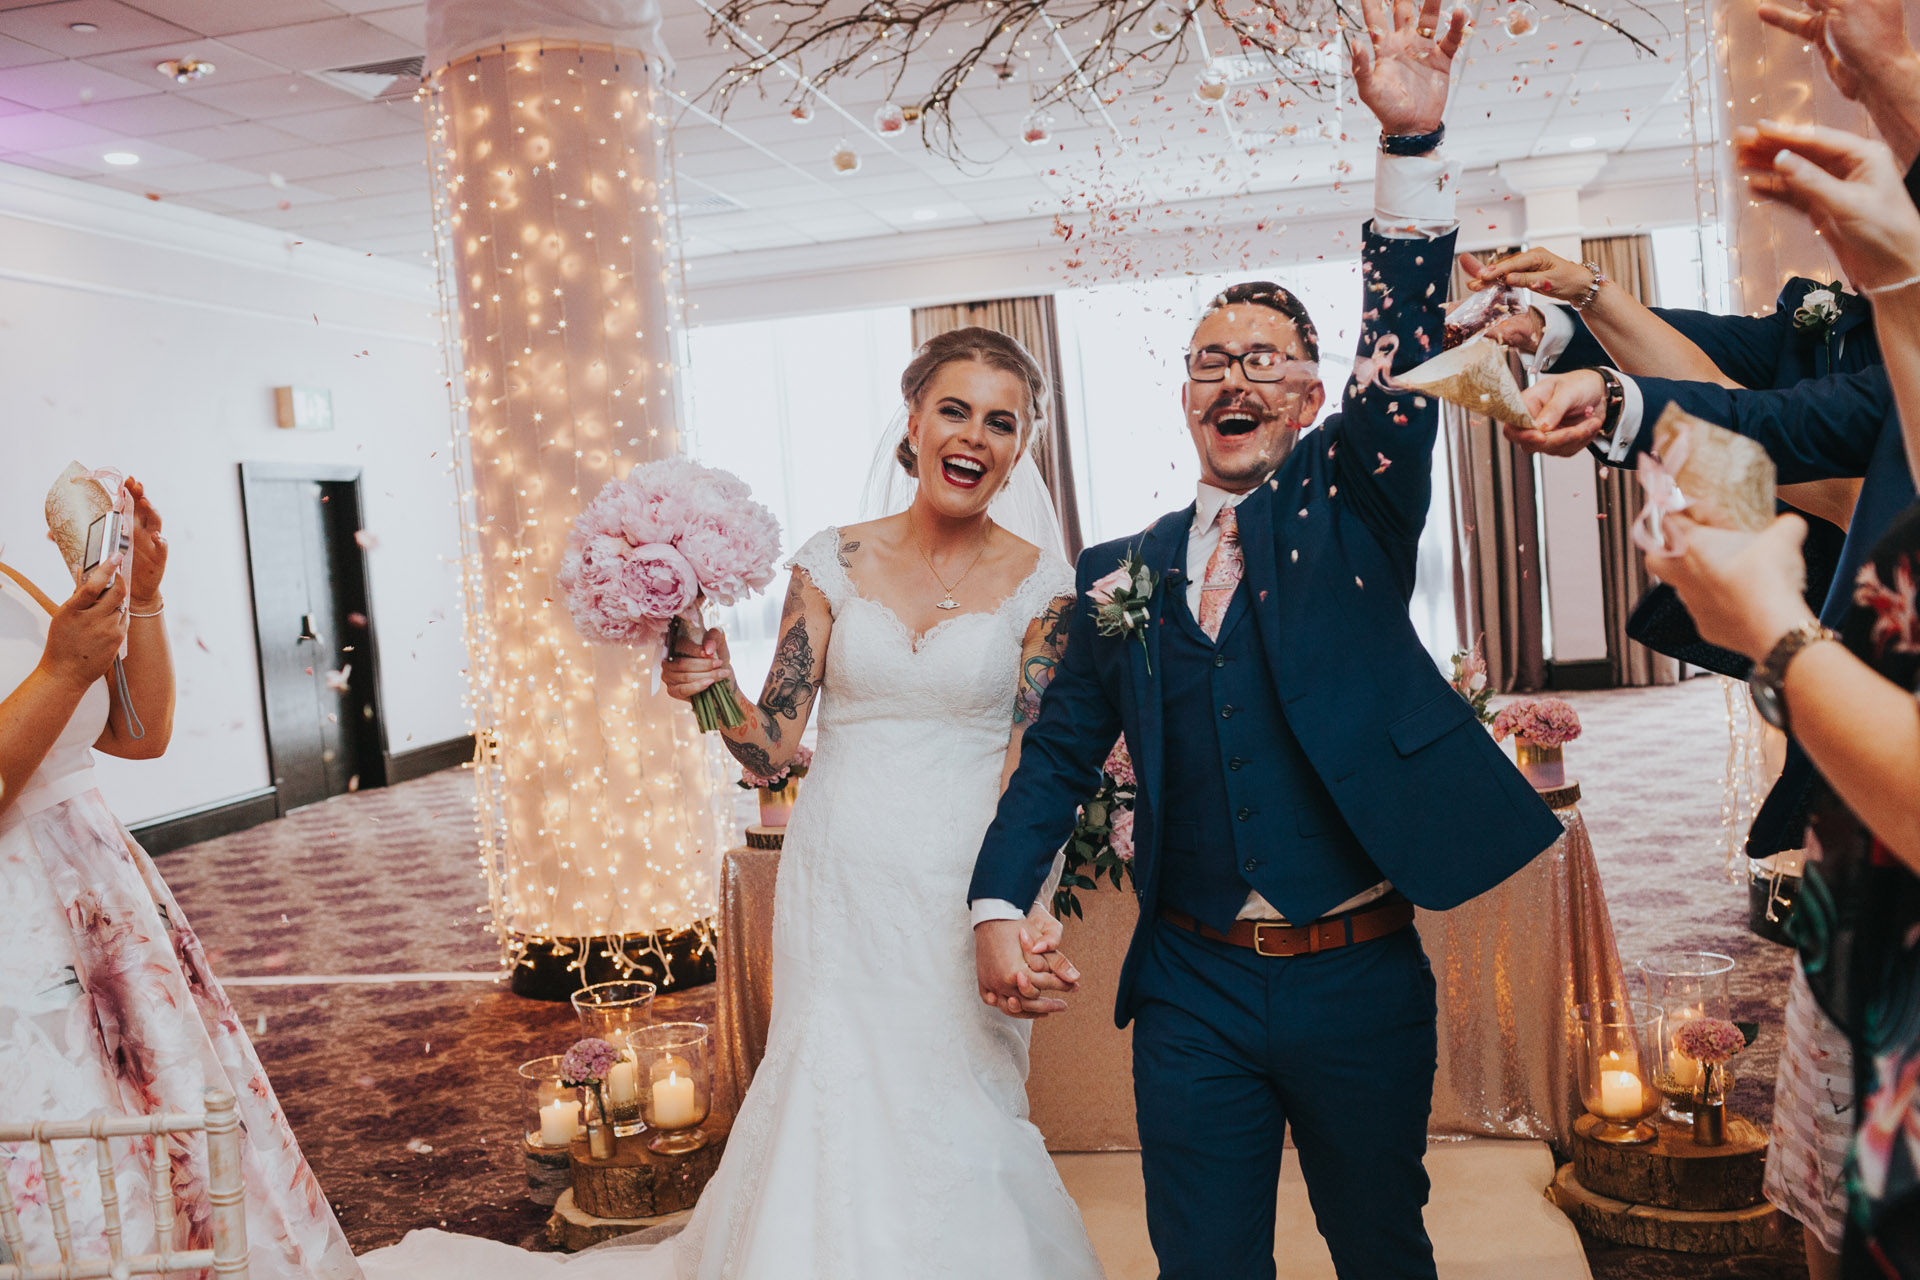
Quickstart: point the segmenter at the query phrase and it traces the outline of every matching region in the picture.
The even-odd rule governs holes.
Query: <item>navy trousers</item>
[[[1423,1162],[1437,1055],[1435,985],[1415,929],[1311,956],[1268,958],[1154,920],[1152,946],[1139,971],[1134,1031],[1134,1075],[1150,1234],[1164,1280],[1270,1280],[1275,1274],[1275,1209],[1285,1126],[1290,1123],[1317,1224],[1342,1280],[1435,1279],[1432,1248],[1421,1217],[1430,1189]]]

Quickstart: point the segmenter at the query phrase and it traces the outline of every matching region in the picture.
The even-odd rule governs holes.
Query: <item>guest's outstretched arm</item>
[[[1830,79],[1846,96],[1863,104],[1904,171],[1920,160],[1920,60],[1907,34],[1903,0],[1823,0],[1809,12],[1774,3],[1759,4],[1760,20],[1799,37],[1822,54]]]
[[[728,752],[750,773],[769,778],[791,761],[798,750],[822,681],[832,623],[831,609],[826,599],[803,569],[795,568],[783,606],[779,642],[759,701],[750,703],[734,679],[726,637],[718,628],[711,630],[698,650],[682,642],[662,669],[662,683],[671,697],[685,701],[723,679],[734,681],[737,702],[746,720],[741,726],[719,730]]]

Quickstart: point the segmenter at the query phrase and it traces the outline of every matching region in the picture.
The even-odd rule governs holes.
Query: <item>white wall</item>
[[[316,244],[298,244],[278,232],[0,165],[0,534],[6,560],[60,600],[72,590],[65,568],[44,533],[43,500],[52,479],[72,459],[141,476],[165,520],[172,553],[165,591],[180,688],[175,734],[169,754],[154,762],[102,761],[108,799],[128,824],[215,802],[269,785],[237,467],[243,461],[340,463],[362,467],[366,527],[379,541],[369,556],[389,749],[399,752],[468,731],[454,567],[458,530],[447,463],[448,414],[431,276],[427,272]],[[275,423],[272,387],[289,383],[331,388],[337,427],[329,433],[281,431]]]

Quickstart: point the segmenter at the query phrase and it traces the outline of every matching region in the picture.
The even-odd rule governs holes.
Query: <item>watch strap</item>
[[[1808,620],[1790,630],[1778,639],[1760,662],[1756,664],[1748,681],[1757,690],[1766,690],[1778,713],[1778,719],[1768,718],[1780,729],[1788,731],[1786,704],[1784,693],[1784,677],[1793,659],[1807,647],[1824,640],[1840,640],[1838,633],[1815,620]]]
[[[1437,129],[1429,133],[1413,135],[1401,135],[1383,134],[1380,139],[1379,148],[1383,154],[1398,156],[1416,156],[1426,154],[1438,148],[1444,141],[1446,130],[1444,123]]]

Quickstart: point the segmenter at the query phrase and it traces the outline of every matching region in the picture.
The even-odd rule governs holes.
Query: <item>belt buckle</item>
[[[1289,958],[1298,953],[1292,950],[1267,950],[1263,944],[1267,930],[1273,930],[1283,936],[1291,926],[1280,924],[1255,922],[1254,927],[1254,949],[1257,955],[1269,958]]]

